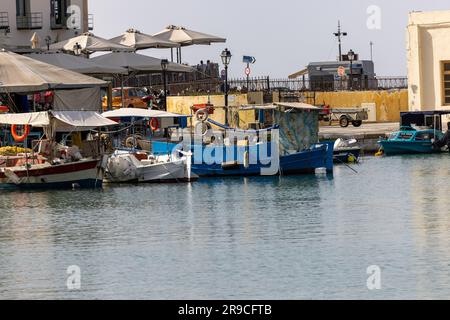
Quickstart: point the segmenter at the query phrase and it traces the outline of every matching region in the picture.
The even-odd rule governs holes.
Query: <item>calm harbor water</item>
[[[432,156],[410,156],[387,158],[367,158],[356,167],[357,175],[344,166],[338,166],[333,177],[302,176],[275,178],[251,178],[205,179],[191,185],[185,184],[124,186],[108,187],[101,191],[0,192],[0,298],[7,299],[381,299],[450,298],[450,155],[444,154]],[[370,291],[367,287],[367,268],[374,264],[381,268],[381,290]],[[72,291],[67,288],[67,267],[77,265],[81,270],[81,289]]]

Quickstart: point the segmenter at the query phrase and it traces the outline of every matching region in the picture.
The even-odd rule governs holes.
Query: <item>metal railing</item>
[[[408,87],[408,82],[406,77],[381,77],[370,79],[353,78],[353,81],[347,80],[323,81],[316,81],[304,79],[271,79],[268,77],[264,77],[260,78],[252,78],[248,80],[246,78],[236,79],[231,79],[229,82],[231,90],[256,91],[338,91],[353,90],[357,91],[370,90],[380,90],[403,89]]]
[[[20,30],[42,29],[43,25],[43,16],[42,12],[31,12],[24,16],[16,16],[17,25],[17,29]]]
[[[9,21],[9,17],[8,12],[0,12],[0,29],[4,30],[5,29],[9,29],[10,27]]]
[[[353,91],[376,90],[393,90],[404,89],[408,87],[408,82],[406,77],[380,77],[373,79],[360,80],[355,78],[353,82],[347,81],[314,81],[299,79],[271,79],[268,77],[261,77],[257,78],[245,79],[229,79],[229,93],[242,92],[253,92],[258,91],[267,93],[276,92],[285,92],[289,93],[304,92],[314,92],[325,91],[329,92],[338,91]],[[167,87],[171,94],[190,94],[194,95],[207,93],[214,94],[222,94],[225,88],[223,80],[216,78],[210,79],[174,82],[169,80]],[[125,84],[128,86],[139,87],[151,87],[156,90],[162,89],[162,78],[158,77],[152,81],[147,76],[137,76],[128,79]],[[120,85],[116,80],[115,85]]]

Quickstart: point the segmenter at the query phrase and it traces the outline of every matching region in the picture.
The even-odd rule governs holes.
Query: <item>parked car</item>
[[[139,108],[148,109],[148,104],[144,98],[148,96],[147,92],[143,88],[129,87],[125,87],[123,90],[124,103],[122,104],[122,88],[114,88],[112,91],[112,105],[113,109],[117,109],[122,108],[123,105],[126,108]],[[107,96],[103,96],[103,108],[106,112],[108,105]]]

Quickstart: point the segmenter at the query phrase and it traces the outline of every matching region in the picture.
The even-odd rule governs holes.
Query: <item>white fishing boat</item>
[[[144,145],[150,145],[150,140],[143,140],[137,141],[136,134],[127,138],[125,145],[131,149],[122,149],[119,147],[111,156],[108,161],[105,172],[105,182],[110,183],[126,183],[133,182],[148,183],[171,182],[192,182],[197,180],[198,176],[192,173],[191,167],[191,163],[192,154],[183,152],[172,153],[165,155],[154,156],[150,150],[137,150],[136,147],[144,142],[149,142]],[[171,119],[184,116],[161,111],[129,108],[124,108],[103,113],[104,117],[112,119],[131,119],[131,127],[137,126],[138,123],[149,120],[154,131],[164,131],[164,120]],[[131,146],[126,145],[131,141]]]
[[[191,154],[175,159],[169,156],[160,156],[156,157],[146,152],[138,151],[124,151],[118,150],[109,158],[105,173],[105,183],[119,183],[140,182],[144,183],[171,182],[193,182],[199,178],[191,172]]]

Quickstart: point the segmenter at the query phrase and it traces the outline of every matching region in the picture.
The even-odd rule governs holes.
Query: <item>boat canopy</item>
[[[42,112],[20,113],[0,114],[0,124],[15,125],[29,125],[33,127],[49,127],[53,124],[55,131],[61,131],[77,129],[90,130],[94,128],[108,126],[116,125],[117,123],[100,115],[96,112],[90,111],[78,112],[80,111],[46,111]]]
[[[113,111],[109,111],[102,114],[103,117],[108,118],[126,118],[130,117],[143,118],[186,118],[190,116],[171,113],[162,111],[134,108],[122,108]]]
[[[401,127],[409,126],[409,127],[413,126],[433,128],[438,130],[442,130],[442,122],[441,117],[444,115],[450,114],[450,110],[434,110],[430,111],[405,112],[401,113]]]

